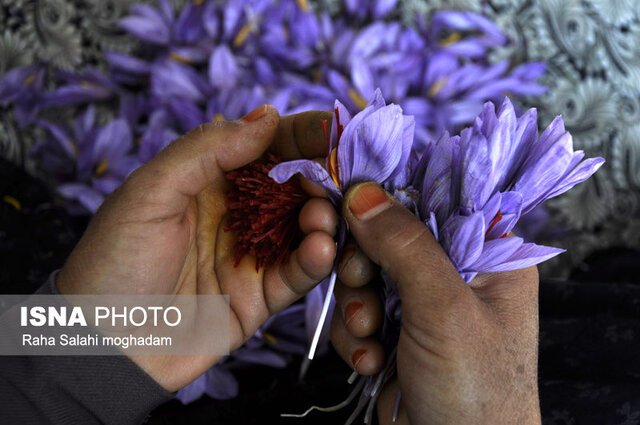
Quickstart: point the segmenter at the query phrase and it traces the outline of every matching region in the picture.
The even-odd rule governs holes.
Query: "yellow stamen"
[[[432,98],[436,96],[443,88],[446,84],[448,80],[448,77],[443,77],[435,82],[429,89],[428,92],[428,96]]]
[[[36,77],[36,75],[35,74],[31,74],[26,78],[24,79],[23,84],[24,86],[28,86],[32,84],[34,81]]]
[[[348,94],[349,97],[360,109],[364,109],[367,103],[365,99],[354,89],[349,89]]]
[[[461,40],[462,38],[462,34],[458,32],[454,32],[449,35],[441,40],[440,44],[444,47],[455,43]]]
[[[108,159],[104,159],[96,166],[95,171],[94,171],[96,176],[100,177],[101,176],[107,171],[109,163]]]
[[[267,332],[263,333],[263,337],[265,341],[268,345],[275,346],[277,343],[278,342],[276,337],[269,333],[265,333]]]
[[[21,210],[21,203],[14,197],[9,195],[5,195],[3,198],[3,201],[9,204],[19,211]]]
[[[213,122],[220,122],[225,121],[225,119],[224,115],[220,113],[216,113],[213,117]]]
[[[329,158],[329,173],[334,183],[339,190],[340,188],[340,184],[338,167],[337,152],[337,148],[334,148],[331,152]]]
[[[321,82],[323,78],[323,74],[322,70],[318,67],[317,67],[313,69],[312,68],[311,73],[313,81],[317,82]]]
[[[307,0],[296,0],[296,4],[297,3],[299,8],[304,12],[308,12],[309,10],[309,4]]]
[[[194,5],[199,6],[203,4],[204,4],[204,0],[195,0],[193,1]]]
[[[170,59],[171,59],[177,62],[185,64],[190,64],[190,59],[186,57],[175,52],[171,52],[170,55]]]
[[[253,29],[252,25],[248,23],[247,23],[239,30],[233,41],[233,46],[237,48],[242,46],[248,38]]]

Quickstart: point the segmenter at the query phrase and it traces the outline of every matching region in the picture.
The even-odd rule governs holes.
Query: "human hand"
[[[321,119],[332,119],[329,113],[311,112],[280,118],[273,107],[264,105],[237,121],[204,124],[170,145],[154,159],[134,172],[123,185],[105,201],[57,277],[58,290],[64,294],[174,294],[178,295],[229,294],[230,310],[230,350],[237,348],[271,315],[283,309],[303,295],[331,271],[336,249],[333,238],[337,225],[337,214],[326,199],[313,198],[307,202],[298,218],[305,237],[286,264],[256,271],[254,258],[245,257],[238,267],[234,267],[234,234],[224,231],[226,182],[225,173],[256,160],[268,149],[286,160],[322,156],[324,147]],[[167,390],[175,391],[192,381],[220,358],[212,356],[137,356],[131,358]]]
[[[343,212],[356,243],[346,249],[340,265],[339,284],[336,290],[337,306],[332,329],[332,341],[339,354],[362,375],[376,374],[384,364],[384,351],[374,335],[382,321],[382,307],[376,293],[368,282],[377,275],[375,267],[379,265],[397,285],[402,303],[402,325],[397,354],[397,381],[386,386],[377,404],[380,424],[390,423],[397,390],[401,390],[401,405],[398,423],[425,424],[540,424],[537,378],[538,298],[538,277],[536,268],[504,273],[480,275],[466,285],[426,226],[372,182],[352,187],[345,199]]]

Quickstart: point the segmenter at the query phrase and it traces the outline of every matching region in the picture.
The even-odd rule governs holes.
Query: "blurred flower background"
[[[0,270],[1,292],[29,292],[43,282],[47,272],[60,265],[93,212],[133,169],[148,161],[177,136],[206,121],[238,118],[262,103],[273,103],[282,115],[310,109],[331,110],[336,97],[353,113],[361,109],[379,86],[387,101],[401,105],[405,114],[414,116],[416,142],[426,145],[446,130],[454,134],[471,123],[487,100],[500,104],[507,94],[520,114],[530,106],[538,108],[539,126],[544,128],[561,113],[578,149],[607,158],[607,165],[589,182],[525,216],[519,232],[531,240],[568,249],[569,255],[558,257],[542,269],[545,276],[565,276],[596,250],[612,247],[639,248],[640,239],[640,24],[631,0],[453,0],[151,0],[0,0],[0,153],[3,158],[0,185],[0,255],[9,260]],[[270,321],[246,346],[177,395],[182,402],[191,402],[203,394],[220,399],[234,397],[240,389],[233,372],[244,364],[259,364],[282,368],[304,352],[308,337],[302,306]],[[27,276],[29,287],[15,285]]]

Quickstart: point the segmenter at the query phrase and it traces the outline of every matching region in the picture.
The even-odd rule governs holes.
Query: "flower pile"
[[[330,110],[336,98],[332,128],[326,134],[330,152],[324,167],[305,161],[280,165],[270,172],[280,183],[298,171],[326,187],[337,205],[348,186],[366,179],[377,181],[425,218],[466,280],[478,272],[521,265],[521,261],[535,262],[556,253],[502,236],[532,206],[567,189],[589,172],[589,167],[560,149],[567,144],[559,122],[539,138],[544,146],[529,152],[536,124],[531,112],[516,121],[512,106],[504,105],[496,116],[482,104],[489,100],[499,104],[507,93],[515,100],[543,94],[546,89],[537,82],[546,67],[541,63],[489,62],[490,53],[509,41],[494,23],[479,15],[462,11],[436,11],[428,16],[418,16],[411,28],[396,21],[394,11],[397,0],[345,0],[340,15],[321,12],[308,0],[195,0],[176,11],[169,0],[157,0],[155,6],[139,2],[118,25],[141,43],[134,53],[105,52],[106,69],[61,70],[43,62],[13,69],[0,77],[0,103],[22,130],[37,135],[32,155],[40,172],[54,185],[72,213],[92,214],[135,168],[149,161],[171,141],[205,121],[237,119],[264,102],[273,104],[283,115],[311,109]],[[306,305],[295,307],[282,318],[266,325],[245,347],[180,393],[182,401],[191,401],[203,393],[222,398],[234,396],[238,388],[228,365],[255,363],[282,367],[289,356],[306,352],[310,334],[314,348],[327,340],[326,326],[319,326],[331,312],[332,282],[330,278],[308,296]],[[511,170],[488,187],[463,176],[477,176],[468,146],[486,156],[482,170]],[[503,153],[495,136],[508,118],[507,130],[521,138]],[[551,151],[562,156],[563,174],[549,166]],[[470,124],[472,128],[458,138],[440,137],[444,130],[454,134]],[[468,237],[476,244],[462,252],[454,253]],[[251,251],[252,236],[237,254]],[[378,87],[394,105],[385,105]],[[275,214],[286,218],[295,208]],[[449,162],[435,159],[448,154]],[[284,258],[264,258],[266,263]],[[243,233],[247,227],[232,229]]]

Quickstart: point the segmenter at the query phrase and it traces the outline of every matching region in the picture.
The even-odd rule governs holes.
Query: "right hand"
[[[332,340],[338,353],[362,375],[376,374],[384,364],[384,353],[380,344],[373,336],[382,323],[383,311],[377,294],[368,282],[378,275],[376,267],[381,267],[397,285],[402,303],[402,325],[397,354],[397,380],[386,386],[377,404],[380,424],[391,423],[392,410],[397,391],[401,391],[400,415],[397,423],[426,424],[541,424],[537,380],[538,294],[538,277],[536,268],[504,273],[480,275],[469,284],[465,284],[443,250],[423,223],[375,184],[365,183],[351,188],[345,199],[343,212],[355,242],[346,248],[340,267],[340,282],[336,291],[337,303],[332,332]]]

